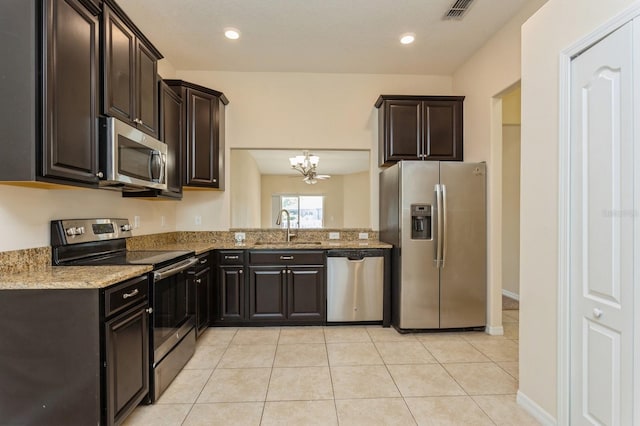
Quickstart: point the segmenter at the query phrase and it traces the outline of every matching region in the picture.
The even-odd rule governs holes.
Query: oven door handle
[[[192,257],[178,263],[153,272],[154,281],[156,281],[172,276],[181,272],[189,268],[198,263],[198,259],[196,257]]]

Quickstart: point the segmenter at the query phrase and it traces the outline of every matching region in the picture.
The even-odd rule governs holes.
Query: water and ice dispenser
[[[428,204],[411,204],[411,223],[412,221],[411,239],[423,239],[428,240],[432,239],[432,206]]]

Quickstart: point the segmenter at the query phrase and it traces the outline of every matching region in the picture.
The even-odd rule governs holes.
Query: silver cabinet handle
[[[225,260],[238,260],[239,258],[239,256],[238,255],[232,256],[225,255]]]
[[[294,256],[280,256],[280,260],[293,260],[294,258]]]
[[[287,270],[287,273],[290,274],[293,272],[291,270]]]
[[[201,259],[200,262],[201,265],[206,264],[208,260],[207,258],[203,258],[205,259]]]
[[[598,308],[594,308],[593,311],[593,316],[597,319],[598,319],[602,316],[603,312],[602,310]]]
[[[99,178],[103,178],[104,176],[103,172],[99,171],[100,172],[96,173],[96,176]]]
[[[239,274],[243,274],[243,270],[239,270],[238,274],[239,272]]]
[[[197,279],[194,281],[198,284],[199,284],[203,281],[201,279]]]
[[[145,309],[145,313],[146,312],[149,314],[153,313],[153,308],[150,307],[150,308]]]
[[[136,296],[139,292],[139,290],[137,289],[135,289],[129,293],[124,293],[122,296],[123,299],[125,299]]]
[[[286,274],[286,269],[283,269],[282,272],[282,274]]]

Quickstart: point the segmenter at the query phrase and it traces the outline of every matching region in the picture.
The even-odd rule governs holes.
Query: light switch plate
[[[359,233],[359,239],[368,239],[368,233],[364,232],[365,233]]]
[[[338,232],[329,232],[329,239],[335,239],[333,240],[340,239],[340,233]]]

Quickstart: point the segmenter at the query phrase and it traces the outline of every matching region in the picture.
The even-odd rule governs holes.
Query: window
[[[273,198],[273,210],[275,217],[273,221],[274,225],[279,211],[280,212],[283,208],[289,212],[291,221],[290,228],[323,228],[323,212],[324,196],[283,195],[275,195]],[[287,228],[286,217],[284,217],[280,226],[283,228]]]

